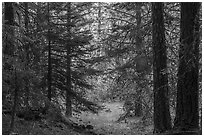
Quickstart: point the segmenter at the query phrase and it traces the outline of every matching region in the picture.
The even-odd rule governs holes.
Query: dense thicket
[[[97,114],[101,108],[101,102],[113,101],[118,101],[123,102],[126,113],[118,119],[122,119],[133,112],[136,117],[141,117],[142,124],[154,124],[155,133],[163,133],[169,130],[173,127],[173,130],[196,130],[200,128],[199,121],[201,106],[201,43],[200,39],[201,35],[201,14],[200,3],[164,3],[126,2],[116,3],[56,2],[4,2],[2,9],[2,50],[2,101],[3,113],[11,113],[10,131],[12,131],[15,121],[15,115],[19,116],[26,115],[24,119],[42,118],[42,115],[54,113],[59,113],[67,117],[71,117],[76,113],[83,111],[90,111]]]
[[[92,36],[89,25],[93,21],[88,18],[89,11],[83,10],[90,7],[93,3],[17,3],[5,3],[3,8],[5,12],[4,16],[3,33],[3,108],[10,110],[13,105],[13,112],[17,106],[17,111],[28,109],[33,109],[42,108],[47,110],[49,108],[48,101],[55,102],[61,106],[63,112],[65,107],[69,116],[71,113],[71,107],[75,106],[74,108],[80,107],[82,109],[84,106],[95,113],[99,107],[94,103],[87,100],[85,96],[86,89],[90,89],[93,87],[88,82],[87,77],[94,75],[99,72],[92,67],[94,60],[91,53],[95,51],[97,47],[90,43]]]

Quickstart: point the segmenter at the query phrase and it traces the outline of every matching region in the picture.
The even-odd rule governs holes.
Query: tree
[[[70,27],[71,17],[71,3],[68,3],[67,6],[67,31],[68,35],[66,49],[66,56],[67,62],[66,77],[67,77],[66,80],[67,81],[66,84],[67,88],[66,93],[66,114],[67,116],[71,116],[72,114],[72,109],[71,94],[70,95],[72,88],[71,73],[71,46],[69,43],[71,39],[70,35],[71,33],[70,34],[71,25]]]
[[[14,26],[15,19],[14,18],[14,12],[13,3],[6,2],[5,5],[5,24],[7,25]],[[14,47],[14,45],[10,43],[8,42],[10,41],[6,41],[5,50],[4,48],[4,53],[9,55],[13,55]],[[13,34],[12,35],[13,31],[13,30],[12,27],[10,30],[12,36]]]
[[[52,95],[52,65],[51,56],[52,52],[51,49],[52,51],[51,46],[51,32],[50,17],[50,5],[48,1],[47,6],[47,19],[48,29],[47,33],[48,41],[48,74],[47,78],[48,84],[47,83],[48,87],[48,91],[47,96],[50,101],[51,101]]]
[[[152,18],[153,22],[152,26],[153,28],[152,32],[153,42],[153,80],[154,86],[153,90],[154,94],[154,133],[162,133],[170,129],[171,129],[171,121],[169,109],[168,86],[167,65],[167,54],[165,42],[165,35],[164,31],[165,31],[164,27],[163,8],[163,3],[152,3]]]
[[[30,79],[31,78],[27,77],[25,79],[25,92],[28,93],[24,96],[26,96],[25,99],[25,104],[28,109],[29,107],[29,102],[30,90],[30,86],[29,88],[30,84]],[[28,23],[29,23],[28,8],[28,3],[26,2],[24,3],[25,13],[24,21],[25,25],[25,35],[29,35]],[[29,43],[27,42],[25,42],[25,51],[26,55],[25,59],[26,57],[26,62],[25,71],[29,70],[29,67],[30,63],[29,65],[30,61],[29,63],[30,59],[29,48]]]
[[[189,131],[198,130],[199,128],[199,124],[198,101],[198,79],[199,67],[198,69],[199,61],[199,31],[198,16],[200,7],[200,3],[181,3],[181,11],[180,32],[181,30],[180,37],[179,62],[178,74],[177,93],[177,100],[176,115],[174,123],[174,129],[176,129],[182,131]],[[183,132],[185,133],[183,134],[189,134],[187,133]]]
[[[141,33],[141,9],[142,3],[138,3],[136,6],[136,18],[137,22],[136,31],[135,29],[136,33],[135,40],[137,44],[138,49],[142,50],[140,49],[144,48],[143,43],[143,39]],[[142,114],[142,108],[141,93],[142,95],[141,89],[139,92],[137,89],[136,93],[137,91],[137,96],[135,96],[135,116],[141,116]]]
[[[110,3],[65,2],[61,3],[55,2],[36,2],[28,3],[20,2],[18,3],[3,3],[3,10],[2,45],[3,53],[2,70],[3,74],[2,79],[2,112],[10,115],[2,115],[11,117],[10,130],[15,129],[15,115],[23,114],[27,116],[26,118],[36,120],[33,111],[38,112],[37,115],[42,118],[48,117],[57,109],[58,115],[64,112],[68,118],[74,114],[83,111],[90,111],[96,113],[100,107],[97,101],[125,101],[124,108],[127,107],[123,118],[135,112],[135,116],[141,116],[141,126],[154,122],[155,127],[154,133],[163,133],[171,128],[171,122],[170,114],[174,118],[176,111],[176,116],[174,124],[174,130],[191,131],[198,128],[198,100],[201,90],[197,83],[201,75],[201,61],[200,57],[201,51],[197,48],[201,48],[200,33],[200,16],[198,3],[193,3],[189,4],[183,3],[138,3],[134,2]],[[177,83],[177,72],[178,70],[178,86]],[[177,93],[177,102],[175,101]],[[183,134],[188,132],[180,132]]]
[[[14,13],[15,13],[14,6],[15,3],[11,2],[7,2],[3,3],[5,4],[5,24],[8,30],[10,30],[8,34],[7,33],[8,39],[6,39],[5,49],[4,50],[4,54],[7,55],[10,60],[13,60],[11,61],[6,63],[4,67],[5,70],[10,71],[10,74],[8,75],[14,75],[13,78],[14,83],[13,85],[14,91],[12,108],[11,119],[10,127],[9,132],[10,133],[13,131],[15,119],[17,105],[19,90],[19,88],[17,76],[17,66],[16,64],[18,60],[17,57],[18,55],[15,54],[16,43],[15,40],[15,25],[16,25]],[[14,64],[10,63],[13,61]],[[9,36],[10,34],[10,38]],[[10,80],[11,82],[11,79]]]
[[[86,78],[87,76],[94,75],[96,71],[90,67],[94,64],[88,62],[92,62],[92,58],[91,54],[96,48],[92,45],[88,42],[92,39],[92,35],[88,29],[87,25],[93,21],[87,17],[87,13],[89,15],[88,8],[91,4],[87,3],[50,3],[50,26],[47,27],[50,28],[51,46],[51,54],[52,62],[51,60],[52,68],[52,85],[53,93],[52,91],[53,101],[57,101],[62,99],[66,104],[62,106],[66,109],[67,116],[71,115],[71,106],[85,106],[94,111],[94,107],[97,105],[85,99],[84,94],[86,90],[92,88],[92,84],[91,86]]]
[[[23,108],[28,105],[31,109],[35,109],[39,107],[46,107],[48,101],[57,102],[62,100],[66,102],[66,90],[69,95],[69,97],[72,96],[74,100],[74,107],[86,107],[93,112],[96,112],[99,107],[97,104],[87,100],[85,96],[86,95],[86,91],[91,89],[92,85],[89,84],[88,77],[99,72],[91,67],[96,62],[92,55],[92,54],[97,48],[94,44],[90,44],[92,36],[88,27],[87,26],[93,22],[89,17],[91,4],[87,3],[69,3],[72,6],[67,13],[68,3],[19,3],[15,3],[15,8],[13,8],[13,3],[5,3],[5,15],[3,27],[3,101],[3,106],[10,109],[7,102],[12,106],[13,98],[8,99],[8,96],[12,97],[16,87],[18,87],[19,93],[18,103],[20,104],[17,111],[30,111]],[[13,13],[15,17],[20,16],[20,18],[16,19],[20,25],[16,24]],[[75,90],[70,90],[73,85]],[[67,106],[63,104],[63,108]],[[18,83],[14,80],[17,79]],[[13,55],[15,52],[15,58]]]

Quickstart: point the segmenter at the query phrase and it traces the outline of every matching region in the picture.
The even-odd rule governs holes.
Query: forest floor
[[[112,103],[103,103],[106,109],[102,110],[97,114],[95,114],[88,112],[82,112],[82,113],[79,117],[83,122],[84,123],[88,123],[92,125],[93,129],[89,133],[85,128],[85,131],[77,131],[73,129],[62,123],[50,122],[48,122],[50,121],[45,119],[40,121],[26,121],[17,117],[16,117],[14,130],[14,134],[25,135],[29,135],[27,134],[34,135],[81,135],[87,134],[108,135],[137,135],[152,134],[153,126],[152,124],[148,124],[144,125],[141,120],[141,117],[134,117],[126,118],[126,120],[123,120],[119,122],[117,122],[120,116],[123,112],[122,108],[123,104],[122,102],[114,102]],[[3,113],[2,118],[2,134],[7,134],[8,128],[9,130],[10,119],[10,115],[4,115]]]
[[[103,110],[97,114],[94,114],[86,112],[82,113],[81,118],[84,122],[90,122],[90,124],[94,126],[94,131],[96,134],[115,135],[123,135],[148,134],[152,134],[153,126],[154,125],[148,125],[144,126],[141,121],[141,117],[130,117],[125,120],[118,122],[117,121],[120,117],[120,115],[124,113],[122,109],[123,103],[121,102],[114,102],[112,103],[103,103],[103,104],[106,108],[107,109]],[[108,110],[110,111],[105,111]]]

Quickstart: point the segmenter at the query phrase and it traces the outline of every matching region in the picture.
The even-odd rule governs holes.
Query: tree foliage
[[[65,114],[69,117],[76,113],[80,113],[83,111],[90,111],[94,113],[98,113],[102,109],[101,102],[114,101],[124,102],[124,108],[130,112],[135,112],[135,116],[141,117],[142,122],[155,125],[155,133],[162,133],[169,129],[174,122],[174,128],[178,127],[182,128],[186,126],[198,128],[198,116],[201,116],[200,112],[201,108],[201,67],[202,63],[201,58],[201,11],[199,3],[190,3],[188,6],[183,3],[170,2],[160,3],[134,2],[112,2],[108,3],[92,2],[4,2],[2,8],[2,97],[2,102],[3,112],[10,112],[12,115],[11,124],[11,131],[15,120],[15,115],[28,114],[27,119],[35,115],[34,111],[44,115],[52,113],[60,116]],[[190,111],[195,113],[195,115],[191,115]],[[198,104],[195,103],[199,100]]]

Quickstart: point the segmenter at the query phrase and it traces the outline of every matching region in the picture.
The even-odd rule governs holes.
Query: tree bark
[[[153,88],[154,94],[154,133],[162,133],[166,131],[171,129],[171,121],[169,107],[168,86],[167,64],[167,57],[166,52],[167,54],[165,40],[165,35],[164,31],[165,31],[164,25],[163,10],[163,3],[157,3],[152,3],[152,6],[153,30],[152,34],[153,38],[153,76],[154,90]]]
[[[48,28],[49,26],[48,31],[48,35],[47,33],[48,37],[48,79],[47,77],[48,81],[48,92],[47,96],[49,100],[50,101],[51,101],[52,93],[51,88],[52,84],[51,86],[52,82],[52,73],[51,58],[51,45],[50,32],[51,34],[50,29],[50,17],[49,13],[50,15],[49,3],[48,1],[47,5],[48,3],[47,7],[47,11],[48,21],[47,19],[48,23]]]
[[[29,77],[26,77],[25,80],[25,90],[26,94],[25,101],[26,108],[29,109],[29,101],[30,91],[29,84],[30,86]],[[29,32],[28,27],[29,18],[28,15],[28,4],[26,1],[24,4],[25,11],[25,15],[24,19],[25,23],[25,34],[27,37]],[[27,71],[29,68],[29,59],[30,61],[29,55],[30,57],[29,52],[29,43],[26,43],[25,45],[26,61],[25,71]]]
[[[67,72],[66,76],[67,74],[67,81],[66,85],[67,83],[66,99],[66,116],[70,117],[72,114],[72,108],[71,104],[72,105],[70,93],[72,89],[71,78],[71,56],[70,58],[71,50],[71,45],[68,44],[71,39],[69,37],[68,40],[66,47],[67,49],[67,69],[66,74]],[[70,26],[71,16],[70,17],[71,9],[71,3],[68,3],[67,6],[67,30],[70,35],[70,28],[71,30]]]
[[[10,28],[10,35],[14,36],[11,38],[13,39],[6,39],[6,45],[4,50],[4,54],[6,54],[12,57],[12,58],[16,58],[14,56],[15,51],[14,53],[15,46],[14,41],[14,37],[15,33],[13,32],[16,31],[12,28],[15,24],[14,21],[15,23],[14,13],[13,2],[5,2],[5,19],[4,17],[5,21],[5,25],[10,25],[9,30]],[[9,134],[13,131],[14,127],[16,111],[17,104],[18,98],[18,93],[19,91],[17,81],[17,71],[14,65],[12,64],[5,64],[5,68],[4,69],[12,70],[14,73],[14,81],[15,85],[14,90],[14,94],[12,110],[11,117],[11,121],[10,125]]]
[[[180,39],[180,43],[181,43],[179,51],[179,65],[178,72],[177,95],[177,100],[176,115],[174,123],[174,129],[184,131],[197,130],[199,127],[198,98],[198,94],[199,86],[198,79],[199,67],[198,69],[199,61],[199,36],[197,32],[195,31],[199,31],[199,25],[197,24],[198,20],[198,16],[200,5],[200,3],[181,3],[181,15],[180,32],[181,30]]]
[[[136,18],[137,22],[136,31],[136,38],[135,38],[137,45],[136,44],[137,48],[135,48],[140,50],[144,47],[142,45],[143,41],[141,33],[140,29],[141,31],[141,5],[142,7],[141,3],[137,3],[136,8]],[[137,91],[137,96],[135,98],[135,108],[134,113],[135,111],[135,116],[139,116],[138,117],[142,115],[142,107],[141,94],[142,94],[141,90],[137,90],[136,93]],[[138,71],[137,69],[136,71]]]
[[[17,81],[17,71],[15,67],[15,66],[12,65],[14,64],[7,64],[8,68],[11,68],[9,69],[13,70],[14,74],[14,84],[15,82],[14,93],[13,104],[12,109],[11,120],[9,132],[10,134],[13,131],[14,127],[16,111],[17,104],[18,98],[18,93],[19,91]],[[11,2],[5,2],[5,23],[6,25],[15,26],[15,22],[14,13],[13,3]],[[12,38],[13,40],[12,40],[7,41],[6,39],[6,44],[5,51],[4,53],[11,56],[11,57],[15,58],[14,55],[15,51],[14,53],[14,47],[15,47],[14,43],[14,38],[13,38],[15,34],[14,31],[16,31],[12,28],[9,29],[11,29],[10,33],[13,37]]]
[[[14,80],[15,84],[14,97],[13,101],[14,99],[12,109],[11,120],[9,134],[13,132],[15,119],[17,105],[18,101],[17,103],[18,99],[18,93],[19,91],[17,79],[17,71],[15,67],[14,71],[15,75],[14,73],[15,81]]]
[[[15,20],[14,17],[14,12],[13,3],[11,2],[7,2],[3,3],[5,4],[5,16],[4,14],[5,25],[15,26],[14,25]],[[13,55],[14,47],[13,41],[10,40],[12,39],[6,39],[6,43],[3,52],[4,50],[4,54],[11,55],[11,56]],[[9,28],[12,34],[13,33],[14,35],[14,31],[13,28]]]

